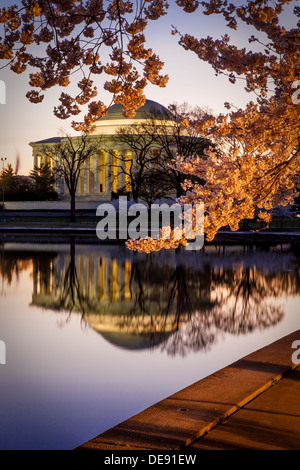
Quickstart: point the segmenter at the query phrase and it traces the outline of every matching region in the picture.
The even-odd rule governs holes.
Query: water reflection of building
[[[81,314],[84,321],[108,340],[117,344],[132,348],[153,345],[163,340],[171,333],[178,330],[190,317],[191,312],[188,306],[182,303],[182,298],[178,298],[181,294],[177,279],[170,277],[169,282],[165,282],[169,269],[162,274],[162,269],[158,267],[146,271],[143,263],[133,263],[131,259],[118,260],[108,256],[89,254],[77,254],[73,264],[69,255],[60,252],[56,259],[40,262],[39,258],[33,259],[33,287],[32,304],[51,309],[77,312]],[[198,287],[197,292],[193,292],[193,309],[197,304],[209,302],[209,289],[202,289]],[[187,280],[187,284],[191,284],[191,280]]]
[[[300,272],[298,255],[292,252],[244,250],[231,247],[227,254],[214,250],[189,256],[178,253],[153,256],[136,256],[117,249],[103,251],[78,249],[76,257],[66,252],[60,253],[55,257],[46,257],[42,262],[38,256],[33,259],[33,304],[65,312],[78,312],[89,326],[115,345],[132,348],[160,345],[171,354],[183,354],[188,351],[208,348],[215,342],[220,334],[227,332],[234,335],[243,334],[275,325],[282,320],[284,313],[281,303],[282,297],[300,295]]]

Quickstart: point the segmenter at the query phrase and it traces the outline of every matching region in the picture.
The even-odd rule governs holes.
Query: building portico
[[[163,106],[153,101],[146,100],[146,104],[137,110],[135,118],[128,119],[123,116],[121,105],[116,104],[110,107],[106,115],[98,120],[94,132],[88,136],[89,143],[95,144],[95,150],[86,158],[81,167],[76,193],[76,199],[89,201],[102,200],[110,200],[120,191],[127,193],[131,192],[130,172],[134,172],[136,167],[136,156],[134,150],[129,148],[122,141],[118,142],[118,136],[119,130],[144,123],[156,114],[158,118],[157,123],[166,122],[168,126],[173,126],[175,121],[173,115]],[[33,164],[35,168],[48,164],[53,168],[53,162],[51,156],[51,149],[63,144],[65,137],[54,137],[31,143],[33,158]],[[69,199],[69,194],[65,182],[61,181],[57,183],[57,190],[61,199]],[[147,151],[151,154],[157,150],[153,144]],[[72,137],[74,143],[78,137]]]

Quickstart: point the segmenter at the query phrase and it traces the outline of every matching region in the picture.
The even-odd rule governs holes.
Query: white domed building
[[[110,107],[106,115],[96,121],[96,127],[94,131],[88,138],[91,142],[99,142],[97,149],[85,162],[80,175],[76,197],[77,201],[107,201],[112,199],[112,193],[116,193],[123,188],[130,188],[130,183],[126,179],[126,173],[125,169],[118,169],[118,165],[135,165],[135,158],[134,151],[126,146],[122,138],[118,138],[120,130],[126,128],[126,134],[130,134],[130,129],[146,123],[151,119],[151,125],[161,126],[165,133],[170,129],[170,136],[172,133],[172,128],[175,124],[175,119],[169,110],[160,104],[154,101],[146,100],[146,103],[136,111],[136,115],[132,118],[125,118],[123,114],[121,105],[115,104]],[[32,148],[34,167],[38,167],[43,163],[51,163],[51,155],[45,155],[43,149],[56,145],[61,142],[63,138],[56,137],[35,142],[29,144]],[[60,184],[59,193],[62,199],[68,199],[68,192],[64,184]],[[148,152],[155,152],[157,145],[149,146]],[[78,136],[71,139],[78,139]]]

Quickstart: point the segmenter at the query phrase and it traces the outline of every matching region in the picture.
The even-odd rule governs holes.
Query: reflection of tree
[[[162,267],[150,256],[148,262],[143,261],[134,263],[132,269],[132,280],[138,287],[135,306],[135,310],[129,313],[146,313],[151,314],[149,300],[157,302],[157,309],[164,318],[171,314],[175,314],[177,326],[179,324],[181,316],[190,317],[195,310],[205,303],[210,301],[208,296],[203,294],[207,291],[206,272],[203,277],[196,276],[193,270],[180,265],[170,267],[166,266]],[[149,294],[149,285],[150,287],[150,297]]]
[[[26,270],[30,267],[31,263],[31,259],[21,258],[15,259],[12,253],[5,253],[4,258],[1,264],[1,277],[6,281],[8,285],[11,285],[14,277],[19,278],[19,274],[24,270]]]
[[[120,330],[134,332],[144,335],[144,340],[149,346],[157,344],[158,339],[164,339],[171,333],[180,329],[191,317],[196,308],[200,308],[200,305],[209,301],[200,295],[202,287],[196,277],[192,286],[191,277],[183,266],[178,266],[174,268],[165,267],[164,269],[152,262],[150,256],[147,264],[140,262],[133,263],[131,272],[130,287],[132,293],[134,284],[136,291],[133,304],[128,312],[120,317],[118,324]]]
[[[66,269],[59,271],[57,270],[54,276],[55,282],[54,289],[57,294],[55,297],[55,309],[67,311],[70,317],[72,312],[80,312],[83,316],[86,311],[90,311],[92,307],[92,303],[89,297],[83,291],[79,281],[75,258],[75,241],[71,238],[70,245],[70,252],[69,261]]]
[[[192,350],[205,349],[215,342],[220,332],[228,332],[235,335],[248,333],[257,329],[263,329],[276,324],[284,317],[283,309],[276,299],[280,297],[298,294],[300,285],[299,268],[291,271],[274,272],[270,269],[259,270],[255,266],[247,267],[241,262],[225,269],[221,266],[212,268],[209,264],[202,266],[201,270],[176,267],[169,276],[160,269],[161,276],[165,275],[164,288],[169,296],[169,307],[174,299],[174,292],[177,294],[177,308],[176,313],[178,321],[183,313],[190,313],[184,325],[179,328],[165,341],[162,348],[170,354],[179,354],[183,355]],[[204,301],[203,296],[198,296],[201,288],[210,292],[209,302]],[[166,309],[161,313],[166,319],[170,309]],[[149,266],[145,267],[142,272],[149,272]],[[153,278],[160,280],[154,272]]]
[[[269,278],[274,278],[274,274],[263,274],[255,268],[250,268],[241,266],[234,269],[223,270],[213,273],[212,280],[212,290],[218,301],[218,305],[222,305],[222,315],[218,315],[218,320],[215,325],[224,331],[237,334],[245,333],[256,328],[264,328],[276,323],[282,318],[283,314],[281,306],[274,304],[274,300],[280,296],[284,292],[280,283],[275,275],[276,283],[269,282]]]
[[[34,255],[27,251],[17,251],[19,252],[5,250],[2,244],[1,254],[0,273],[2,279],[6,281],[9,286],[12,283],[14,278],[18,279],[21,272],[28,270],[32,266],[32,262],[35,257]],[[56,255],[49,255],[45,253],[41,253],[37,255],[42,262],[41,266],[46,265],[43,261],[51,259]]]
[[[229,333],[235,335],[243,334],[275,325],[283,318],[284,312],[281,303],[286,296],[300,295],[300,271],[297,253],[269,252],[247,253],[245,250],[233,255],[225,252],[216,254],[200,253],[190,258],[179,253],[174,254],[173,258],[152,254],[147,257],[136,255],[129,258],[121,251],[120,260],[116,251],[110,255],[102,251],[95,260],[92,253],[81,251],[81,255],[75,256],[75,244],[71,242],[69,255],[63,255],[63,266],[55,260],[52,271],[40,264],[40,281],[46,282],[46,278],[52,273],[52,294],[46,298],[35,298],[36,303],[60,310],[80,313],[85,324],[100,332],[110,331],[120,335],[132,335],[141,339],[140,344],[149,347],[160,347],[168,353],[184,355],[191,351],[204,350],[214,344],[222,333]],[[97,269],[103,269],[96,278]]]
[[[173,355],[178,354],[184,356],[192,351],[207,350],[216,342],[220,334],[224,333],[228,333],[236,335],[242,334],[246,334],[258,329],[262,330],[268,327],[276,325],[283,318],[283,311],[281,307],[273,304],[271,300],[269,304],[262,301],[259,310],[251,309],[247,310],[247,315],[241,316],[233,315],[236,313],[226,309],[226,305],[221,302],[210,310],[202,311],[196,311],[188,322],[179,330],[174,333],[162,346],[162,350],[165,350],[169,354]]]
[[[216,340],[218,333],[215,323],[216,315],[218,318],[219,312],[215,315],[215,309],[213,306],[211,310],[199,311],[194,312],[189,321],[184,324],[182,328],[178,330],[163,343],[161,347],[161,351],[165,351],[170,355],[177,355],[184,356],[193,351],[195,352],[199,350],[207,350]]]

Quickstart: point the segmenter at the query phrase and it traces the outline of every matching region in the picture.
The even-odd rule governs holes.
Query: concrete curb
[[[249,355],[159,402],[76,448],[78,450],[179,450],[189,445],[209,432],[218,425],[275,384],[297,367],[291,360],[293,351],[292,344],[295,340],[300,340],[300,330],[291,334]]]

